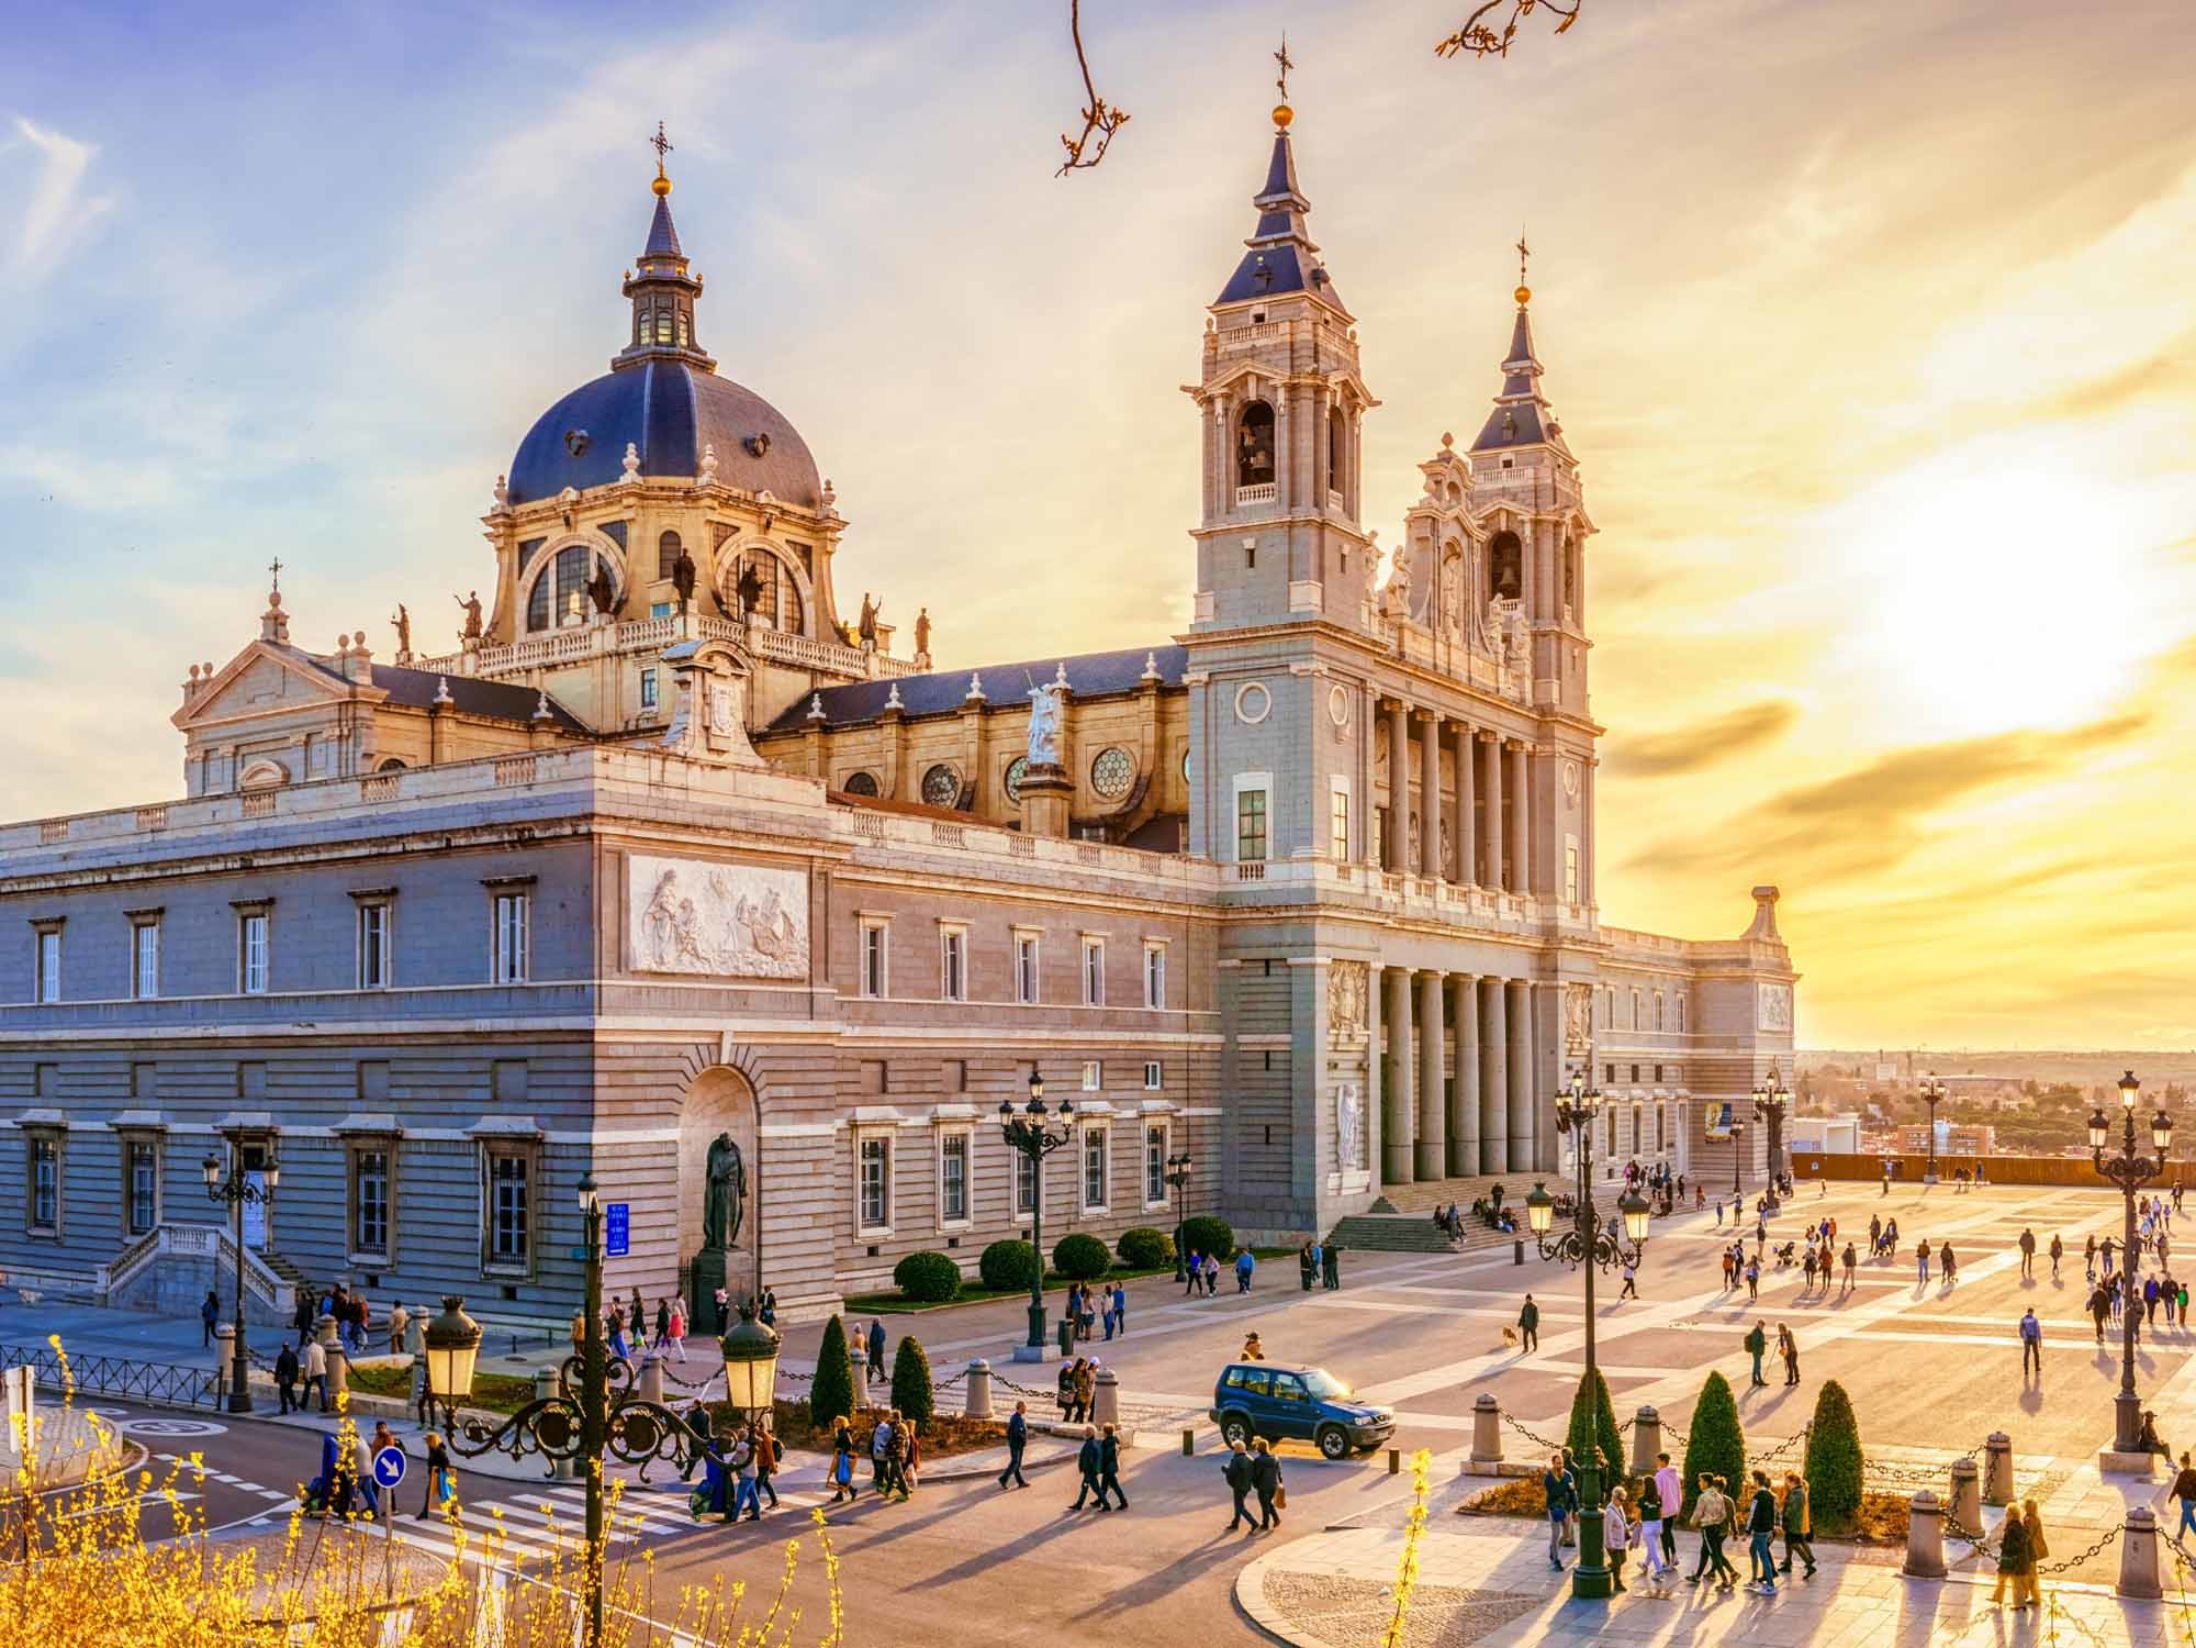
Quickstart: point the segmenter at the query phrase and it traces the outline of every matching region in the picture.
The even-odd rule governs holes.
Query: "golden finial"
[[[1280,68],[1276,83],[1281,99],[1274,109],[1272,117],[1278,130],[1286,131],[1293,118],[1293,112],[1288,101],[1287,77],[1294,64],[1287,51],[1286,36],[1284,31],[1279,51],[1272,55]]]
[[[658,175],[652,184],[652,190],[659,198],[668,196],[673,187],[665,171],[665,155],[675,147],[668,141],[663,123],[659,120],[658,131],[649,143],[658,153]]]
[[[1520,259],[1519,283],[1514,292],[1515,300],[1521,308],[1527,305],[1532,294],[1526,282],[1527,269],[1529,257],[1529,247],[1521,228],[1521,236],[1516,246]]]

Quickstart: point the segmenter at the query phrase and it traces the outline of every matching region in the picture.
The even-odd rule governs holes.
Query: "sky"
[[[2196,40],[2182,0],[2074,7],[2061,0],[1595,0],[1561,39],[1530,22],[1507,61],[1437,60],[1463,0],[1094,1],[1084,28],[1101,92],[1132,116],[1097,170],[1052,175],[1081,96],[1062,0],[951,4],[71,6],[1,0],[0,299],[0,816],[120,806],[180,793],[179,682],[252,639],[273,557],[303,645],[364,627],[385,652],[396,601],[425,616],[491,576],[479,519],[525,428],[624,341],[619,279],[645,237],[655,122],[669,127],[680,235],[707,282],[697,329],[725,373],[768,397],[803,431],[851,522],[839,578],[903,624],[927,604],[941,665],[1159,642],[1188,623],[1199,429],[1188,398],[1206,306],[1239,256],[1267,151],[1276,37],[1288,30],[1299,177],[1381,407],[1366,419],[1366,519],[1391,543],[1443,431],[1468,441],[1498,386],[1521,225],[1532,241],[1535,335],[1599,531],[1588,551],[1603,921],[1709,939],[1743,931],[1753,883],[1776,882],[1798,967],[1802,1043],[1844,1046],[2196,1046],[2196,97]]]

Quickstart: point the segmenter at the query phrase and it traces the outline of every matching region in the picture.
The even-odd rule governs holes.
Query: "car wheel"
[[[1248,1449],[1253,1441],[1253,1433],[1246,1418],[1238,1414],[1229,1414],[1222,1419],[1220,1429],[1223,1441],[1231,1446],[1239,1444]]]
[[[1350,1440],[1346,1431],[1338,1426],[1327,1426],[1320,1430],[1317,1437],[1317,1444],[1322,1456],[1331,1461],[1339,1461],[1347,1458],[1351,1450]]]

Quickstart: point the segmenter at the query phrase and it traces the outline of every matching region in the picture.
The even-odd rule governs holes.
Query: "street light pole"
[[[2136,1191],[2162,1174],[2171,1139],[2172,1119],[2162,1108],[2154,1111],[2150,1124],[2154,1156],[2138,1156],[2134,1114],[2141,1085],[2130,1069],[2117,1084],[2123,1109],[2123,1138],[2119,1154],[2108,1158],[2105,1153],[2112,1130],[2103,1109],[2094,1112],[2088,1127],[2094,1167],[2122,1188],[2124,1201],[2123,1269],[2121,1274],[2123,1333],[2120,1391],[2115,1399],[2115,1453],[2130,1454],[2140,1452],[2142,1403],[2135,1386],[2135,1343],[2141,1299],[2132,1286],[2137,1260]]]
[[[241,1152],[234,1152],[236,1161],[224,1178],[220,1157],[210,1154],[202,1160],[202,1173],[208,1200],[218,1205],[226,1204],[231,1211],[235,1269],[235,1303],[232,1348],[231,1386],[227,1400],[227,1412],[245,1415],[254,1411],[249,1389],[249,1365],[246,1339],[245,1268],[242,1216],[247,1203],[271,1204],[280,1174],[279,1163],[271,1158],[261,1171],[262,1184],[254,1185],[241,1165]]]
[[[1176,1258],[1174,1281],[1182,1283],[1186,1278],[1185,1268],[1186,1258],[1183,1248],[1183,1235],[1186,1224],[1186,1186],[1190,1179],[1193,1165],[1191,1156],[1185,1151],[1169,1156],[1167,1163],[1166,1181],[1175,1191],[1177,1222],[1174,1235]]]
[[[1046,1313],[1043,1296],[1044,1256],[1042,1241],[1043,1164],[1045,1157],[1066,1144],[1073,1135],[1074,1111],[1072,1100],[1063,1099],[1056,1109],[1061,1124],[1057,1132],[1047,1128],[1043,1077],[1033,1069],[1028,1079],[1029,1100],[1019,1112],[1010,1100],[1001,1102],[999,1116],[1005,1143],[1032,1163],[1032,1244],[1036,1254],[1028,1313],[1028,1340],[1016,1360],[1043,1361],[1045,1353]]]
[[[1936,1161],[1936,1145],[1937,1135],[1935,1123],[1937,1108],[1947,1095],[1947,1091],[1933,1070],[1928,1075],[1920,1091],[1920,1095],[1928,1107],[1927,1157],[1924,1185],[1935,1185],[1938,1181]]]
[[[1778,1204],[1779,1189],[1783,1178],[1781,1163],[1782,1122],[1791,1100],[1791,1093],[1783,1085],[1777,1065],[1773,1060],[1763,1081],[1755,1088],[1753,1095],[1755,1114],[1768,1128],[1767,1167],[1769,1182],[1767,1197],[1769,1210],[1774,1211]]]
[[[586,1648],[598,1648],[603,1640],[603,1491],[601,1461],[608,1428],[608,1389],[607,1350],[602,1333],[602,1214],[600,1197],[591,1173],[585,1174],[579,1192],[583,1216],[584,1269],[583,1292],[585,1320],[582,1344],[580,1450],[588,1464],[584,1474],[585,1581],[589,1619]]]
[[[1578,1456],[1580,1491],[1579,1559],[1573,1576],[1573,1596],[1580,1599],[1604,1599],[1612,1595],[1612,1577],[1606,1565],[1601,1520],[1603,1509],[1598,1425],[1599,1405],[1596,1342],[1595,1270],[1619,1265],[1638,1266],[1643,1256],[1650,1218],[1650,1203],[1634,1189],[1619,1197],[1621,1223],[1601,1220],[1592,1201],[1593,1135],[1605,1095],[1590,1084],[1591,1056],[1583,1071],[1574,1068],[1570,1085],[1556,1094],[1556,1126],[1575,1139],[1576,1192],[1573,1228],[1551,1238],[1555,1202],[1540,1182],[1527,1197],[1528,1223],[1541,1256],[1584,1268],[1584,1373],[1581,1388],[1588,1406],[1590,1439]]]
[[[1731,1128],[1731,1137],[1733,1145],[1733,1192],[1735,1200],[1742,1195],[1741,1176],[1743,1136],[1743,1123],[1734,1119]]]

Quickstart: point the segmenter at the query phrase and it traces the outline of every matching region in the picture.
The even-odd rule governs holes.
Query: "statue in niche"
[[[595,563],[593,574],[587,585],[587,592],[596,612],[606,617],[612,613],[616,598],[615,587],[607,565],[598,558]]]
[[[743,561],[740,574],[735,587],[740,619],[744,623],[750,622],[759,603],[763,588],[762,577],[752,561]]]
[[[1364,1113],[1361,1089],[1356,1082],[1339,1085],[1336,1095],[1338,1150],[1338,1164],[1344,1172],[1363,1171],[1366,1165]]]
[[[702,1245],[705,1250],[726,1250],[735,1246],[743,1221],[747,1186],[741,1150],[728,1131],[719,1133],[707,1149]]]
[[[1368,973],[1364,962],[1338,959],[1330,968],[1328,995],[1329,1028],[1331,1038],[1338,1043],[1363,1034],[1366,1028]]]

